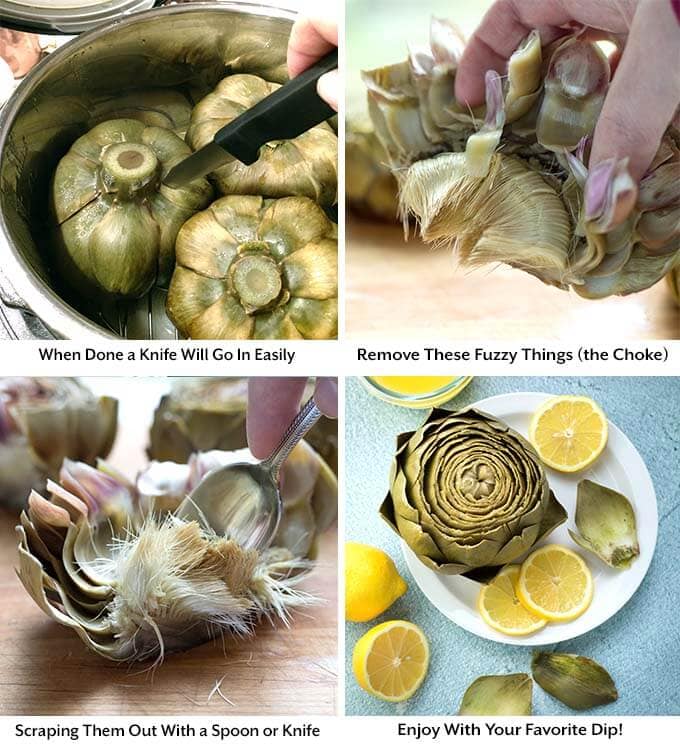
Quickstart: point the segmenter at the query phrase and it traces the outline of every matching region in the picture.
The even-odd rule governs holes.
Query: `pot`
[[[200,3],[156,8],[124,17],[78,36],[42,60],[21,83],[0,114],[0,296],[6,305],[32,312],[46,325],[48,335],[73,339],[97,337],[170,338],[177,336],[167,320],[150,332],[144,323],[147,311],[162,312],[164,293],[156,289],[153,298],[132,305],[135,311],[128,311],[125,304],[85,301],[67,291],[53,273],[46,221],[49,182],[58,162],[75,140],[87,130],[93,101],[148,87],[166,87],[182,90],[196,102],[230,72],[251,72],[279,82],[285,75],[286,46],[295,13],[276,7],[244,2]]]

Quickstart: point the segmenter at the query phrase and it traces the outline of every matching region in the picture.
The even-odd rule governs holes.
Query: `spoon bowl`
[[[302,408],[286,431],[279,445],[268,458],[259,463],[238,463],[212,470],[185,499],[175,513],[177,517],[187,521],[196,521],[206,531],[230,538],[245,548],[267,549],[275,535],[282,515],[282,502],[279,489],[279,470],[294,447],[322,415],[312,397]]]

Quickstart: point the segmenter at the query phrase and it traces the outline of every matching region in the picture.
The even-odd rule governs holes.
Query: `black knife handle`
[[[338,48],[324,57],[218,131],[214,137],[214,142],[245,164],[251,164],[258,160],[260,148],[269,141],[294,138],[336,114],[332,107],[319,97],[316,88],[318,79],[324,74],[338,67]]]

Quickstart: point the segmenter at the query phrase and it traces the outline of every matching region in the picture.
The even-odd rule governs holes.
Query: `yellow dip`
[[[402,395],[408,395],[417,396],[432,393],[440,390],[457,379],[457,377],[451,376],[373,376],[369,378],[377,385]]]
[[[472,377],[452,376],[370,376],[361,379],[368,392],[388,402],[405,407],[416,408],[429,408],[441,405],[454,397],[470,382]]]

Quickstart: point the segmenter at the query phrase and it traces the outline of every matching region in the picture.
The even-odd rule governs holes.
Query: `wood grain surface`
[[[335,714],[337,694],[337,528],[331,529],[320,538],[318,564],[305,582],[305,590],[322,598],[319,604],[294,615],[290,628],[262,623],[253,638],[217,640],[181,653],[168,655],[162,665],[151,672],[146,664],[115,664],[88,650],[76,633],[51,621],[28,596],[14,571],[17,563],[15,526],[18,521],[18,513],[0,509],[0,713],[23,715],[104,715],[133,714],[156,715]],[[153,410],[168,386],[167,378],[89,378],[83,380],[98,394],[109,394],[120,399],[118,436],[109,460],[130,477],[147,462],[144,450]],[[221,694],[213,689],[219,681]]]
[[[557,338],[575,343],[595,343],[599,340],[624,341],[635,339],[680,339],[680,309],[674,304],[664,280],[641,294],[591,301],[544,284],[528,274],[503,265],[470,271],[456,267],[451,252],[444,249],[434,250],[414,239],[405,244],[401,228],[350,217],[347,222],[346,245],[346,335],[351,338],[414,338],[432,343],[439,339],[495,339]]]

